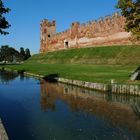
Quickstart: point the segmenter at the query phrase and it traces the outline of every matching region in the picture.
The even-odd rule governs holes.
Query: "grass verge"
[[[56,52],[52,52],[41,54],[34,55],[28,60],[22,64],[20,65],[4,65],[4,67],[9,68],[15,70],[24,70],[28,72],[29,72],[46,76],[46,75],[53,74],[58,74],[59,76],[60,77],[77,80],[88,81],[92,82],[109,83],[112,79],[114,80],[118,83],[125,83],[140,84],[140,82],[136,81],[132,83],[132,82],[129,81],[129,77],[132,72],[140,65],[140,46],[136,46],[132,45],[133,46],[116,46],[89,48],[74,49],[64,50]]]
[[[129,76],[137,66],[131,65],[133,66],[127,65],[95,65],[77,64],[70,64],[72,65],[66,64],[40,64],[38,63],[26,64],[27,63],[20,65],[6,65],[3,67],[9,68],[15,70],[24,70],[28,72],[29,72],[46,76],[46,75],[53,74],[58,74],[59,76],[60,77],[77,80],[88,81],[93,82],[110,83],[110,82],[113,78],[116,82],[121,83],[129,83]]]

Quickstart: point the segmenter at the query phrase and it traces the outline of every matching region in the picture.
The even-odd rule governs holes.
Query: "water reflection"
[[[137,135],[138,139],[140,139],[140,97],[134,97],[121,95],[109,94],[101,93],[90,90],[80,88],[66,85],[64,84],[59,83],[55,84],[49,83],[42,80],[41,83],[41,101],[40,99],[41,107],[42,111],[46,111],[50,109],[50,110],[55,111],[56,107],[55,103],[57,99],[59,99],[69,105],[71,111],[73,112],[80,111],[88,113],[88,114],[96,116],[108,122],[115,127],[117,127],[121,129],[125,129],[134,134]]]
[[[5,83],[7,83],[17,78],[18,74],[17,72],[12,72],[4,71],[0,71],[0,82]]]
[[[52,84],[41,80],[39,85],[39,80],[22,76],[16,78],[17,74],[6,73],[2,75],[0,75],[1,81],[7,81],[10,83],[8,85],[2,84],[0,86],[0,111],[1,117],[6,125],[7,131],[9,135],[11,140],[24,140],[22,139],[31,140],[50,140],[54,139],[61,140],[61,139],[68,140],[85,140],[94,139],[106,140],[110,139],[119,140],[133,140],[131,139],[140,140],[140,97],[132,97],[124,95],[118,95],[107,93],[102,93],[63,84],[59,83]],[[20,138],[23,133],[25,137]]]

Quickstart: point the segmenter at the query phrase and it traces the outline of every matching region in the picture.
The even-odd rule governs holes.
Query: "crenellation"
[[[56,32],[56,21],[54,20],[50,22],[46,19],[42,20],[40,23],[40,52],[53,51],[61,49],[63,49],[75,47],[83,47],[91,45],[96,45],[100,44],[101,45],[108,44],[112,42],[116,43],[120,43],[120,40],[122,40],[122,42],[129,42],[129,38],[131,37],[130,33],[129,33],[124,30],[125,22],[125,18],[117,13],[115,13],[111,16],[109,16],[109,15],[104,18],[102,18],[102,17],[97,20],[92,20],[85,23],[80,24],[79,22],[73,22],[70,26],[70,28],[64,31],[57,33]],[[118,33],[119,35],[119,36],[117,35]]]

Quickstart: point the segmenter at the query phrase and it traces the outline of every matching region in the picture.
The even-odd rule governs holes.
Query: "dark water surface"
[[[9,136],[9,140],[140,140],[140,97],[133,97],[121,95],[116,95],[106,94],[89,90],[84,89],[66,85],[58,83],[54,84],[49,83],[42,80],[41,81],[31,78],[20,76],[16,74],[0,73],[0,116],[3,122]]]

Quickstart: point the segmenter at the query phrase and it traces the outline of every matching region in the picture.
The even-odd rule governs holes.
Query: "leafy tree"
[[[20,50],[20,55],[23,59],[24,61],[25,59],[25,51],[23,47],[21,47]]]
[[[31,55],[30,54],[30,50],[28,48],[24,50],[24,48],[20,48],[20,52],[19,52],[15,49],[11,47],[10,47],[8,45],[2,46],[1,45],[0,52],[0,62],[3,61],[13,62],[11,63],[19,62],[25,60],[27,60]]]
[[[12,62],[19,57],[19,52],[13,48],[8,46],[9,45],[4,45],[6,46],[1,46],[0,51],[0,61],[5,61]]]
[[[8,49],[9,49],[8,45],[4,45],[6,46],[2,46],[0,50],[0,54],[1,58],[2,61],[6,61],[8,56]]]
[[[23,60],[27,60],[30,56],[31,58],[30,51],[28,48],[24,50],[24,48],[22,46],[20,49],[20,55],[22,59]]]
[[[27,47],[25,50],[25,57],[26,61],[29,57],[31,57],[30,51]]]
[[[3,3],[2,0],[0,0],[0,34],[4,34],[5,35],[9,33],[3,30],[7,29],[5,28],[9,28],[10,25],[6,19],[6,18],[2,15],[7,13],[11,10],[9,8],[5,8]]]
[[[134,36],[134,38],[139,39],[140,39],[140,0],[118,0],[117,6],[116,7],[120,9],[121,9],[121,13],[126,19],[126,23],[125,27],[126,31],[131,31],[131,32]]]

